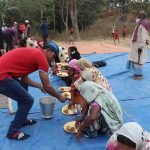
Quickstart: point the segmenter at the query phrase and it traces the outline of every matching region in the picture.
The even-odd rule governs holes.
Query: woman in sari
[[[134,122],[130,122],[126,123],[116,132],[111,136],[107,144],[106,149],[109,150],[149,150],[150,148],[150,133],[149,133],[142,128],[138,123]]]
[[[103,87],[110,92],[112,92],[111,86],[110,85],[106,78],[105,78],[99,70],[92,65],[92,61],[91,63],[88,59],[84,58],[82,58],[78,60],[78,67],[79,65],[81,72],[82,70],[82,74],[83,78],[89,81],[92,81],[96,83],[101,85]],[[82,78],[81,78],[75,82],[78,84],[77,82],[79,82],[81,85],[82,81],[83,83]]]
[[[115,96],[111,93],[113,92],[109,92],[104,88],[102,86],[95,83],[91,81],[86,81],[81,84],[82,85],[77,84],[75,85],[78,90],[79,90],[81,95],[88,106],[87,111],[84,111],[85,114],[82,114],[81,118],[80,119],[76,121],[76,126],[79,127],[79,128],[76,135],[77,139],[80,139],[81,135],[84,134],[88,137],[96,137],[101,132],[105,133],[106,135],[110,135],[117,131],[122,125],[123,118],[122,115],[122,111],[119,103]]]
[[[79,103],[78,100],[77,101],[79,94],[80,96],[79,92],[74,85],[74,82],[80,78],[81,76],[81,71],[78,65],[77,64],[78,60],[75,59],[71,60],[68,64],[68,74],[72,81],[71,88],[70,93],[71,91],[71,101],[69,105],[70,108],[73,104],[78,103]]]

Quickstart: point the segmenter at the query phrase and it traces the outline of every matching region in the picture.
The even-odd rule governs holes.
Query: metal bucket
[[[56,101],[56,98],[51,96],[46,96],[48,97],[44,97],[40,98],[39,103],[40,101],[41,115],[42,117],[48,119],[53,117],[53,113]]]

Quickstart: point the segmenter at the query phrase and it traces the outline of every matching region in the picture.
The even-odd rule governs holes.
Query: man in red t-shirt
[[[52,86],[49,81],[48,74],[49,65],[48,62],[53,60],[54,59],[58,59],[58,46],[53,42],[48,42],[43,49],[33,48],[18,48],[11,51],[0,57],[0,94],[3,94],[17,101],[18,105],[18,109],[15,116],[14,120],[11,123],[8,132],[7,137],[10,139],[20,140],[24,140],[28,138],[30,135],[24,133],[18,130],[23,126],[35,124],[37,122],[34,120],[28,120],[27,117],[28,113],[30,110],[33,104],[34,99],[33,98],[28,92],[24,86],[18,82],[18,78],[21,78],[21,81],[26,85],[41,89],[42,92],[46,92],[60,100],[61,102],[65,102],[66,98],[56,92]],[[31,80],[27,75],[37,70],[39,70],[39,75],[41,80],[41,84],[36,82]]]

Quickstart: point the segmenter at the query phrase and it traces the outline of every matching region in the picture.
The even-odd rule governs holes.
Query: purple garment
[[[136,27],[134,33],[133,37],[132,42],[133,43],[137,41],[137,33],[140,25],[142,25],[148,32],[150,29],[150,27],[146,19],[144,19],[140,20],[140,21]]]
[[[18,45],[18,33],[16,29],[12,28],[6,28],[3,32],[4,38],[8,38],[6,37],[11,36],[13,38],[15,38],[15,44]]]

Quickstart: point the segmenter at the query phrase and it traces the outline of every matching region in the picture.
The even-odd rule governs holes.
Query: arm
[[[36,82],[32,80],[27,76],[25,76],[21,78],[22,81],[28,85],[32,87],[33,87],[41,89],[42,88],[41,84]]]
[[[77,119],[75,124],[77,128],[80,127],[80,126],[86,117],[86,116],[88,112],[89,106],[88,105],[84,106],[82,104],[81,108],[82,106],[81,116],[78,120]]]
[[[99,112],[101,111],[101,110],[100,106],[96,105],[97,106],[92,106],[92,107],[90,111],[90,115],[88,116],[87,117],[85,121],[83,123],[78,130],[77,134],[76,135],[77,139],[81,139],[80,138],[83,132],[83,130],[90,126],[92,123],[93,125],[93,123],[97,117]]]
[[[68,106],[69,109],[71,109],[71,108],[74,104],[74,90],[69,91],[71,92],[71,98],[70,102]]]
[[[62,102],[63,102],[67,99],[66,98],[56,92],[52,85],[51,85],[49,81],[48,74],[44,72],[40,71],[39,70],[39,74],[43,87],[47,93],[57,98],[58,99]]]

